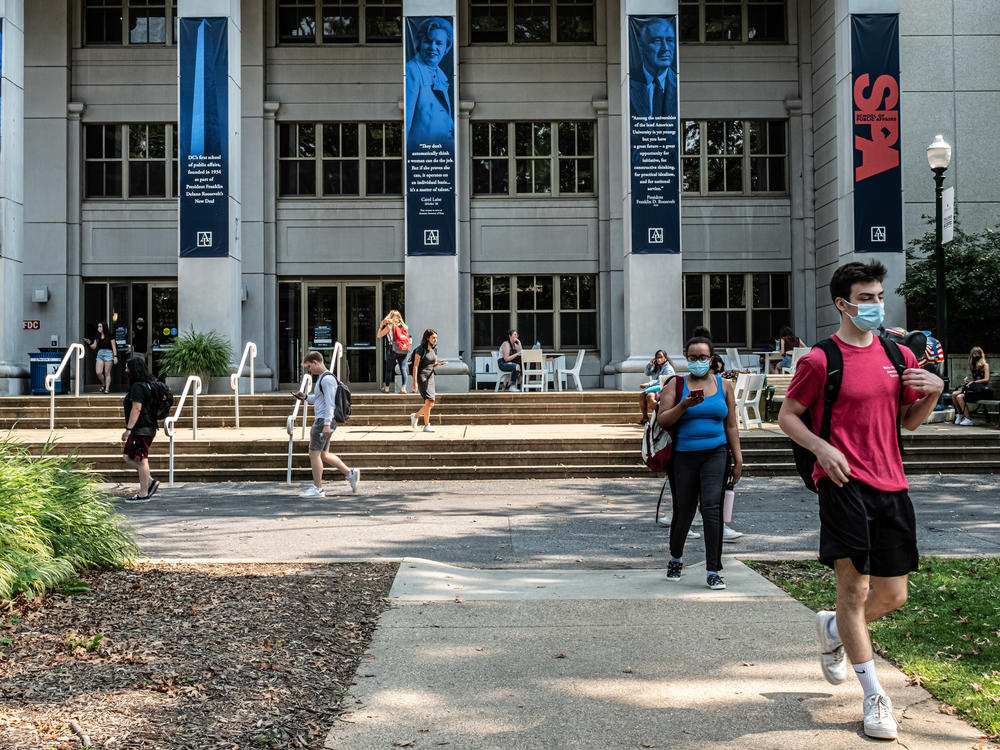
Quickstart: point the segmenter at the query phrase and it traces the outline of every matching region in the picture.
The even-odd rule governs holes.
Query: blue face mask
[[[855,306],[859,309],[857,316],[848,316],[854,325],[860,330],[864,332],[869,332],[877,330],[883,324],[885,311],[884,303],[856,304]]]
[[[711,367],[711,361],[697,361],[695,362],[688,362],[687,366],[690,373],[697,377],[705,376],[709,371]]]

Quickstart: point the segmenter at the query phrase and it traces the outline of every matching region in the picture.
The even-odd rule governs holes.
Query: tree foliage
[[[954,240],[944,247],[948,323],[947,342],[950,354],[967,352],[975,345],[981,346],[988,352],[1000,352],[1000,229],[988,229],[970,235],[962,231],[956,222]],[[921,237],[911,241],[907,249],[907,279],[895,290],[906,299],[908,309],[908,329],[934,331],[936,322],[935,234],[933,228]]]

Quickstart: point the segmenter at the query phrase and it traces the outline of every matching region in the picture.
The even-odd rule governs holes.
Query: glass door
[[[110,283],[110,296],[111,308],[109,322],[115,338],[118,356],[118,363],[112,367],[112,391],[124,390],[123,385],[125,381],[125,364],[131,356],[132,349],[129,340],[129,335],[131,326],[130,315],[132,292],[132,283]]]
[[[178,317],[177,290],[176,286],[167,286],[149,285],[149,307],[147,319],[150,329],[152,364],[152,370],[155,375],[159,374],[158,362],[163,350],[171,345],[178,335]]]
[[[379,321],[376,317],[376,294],[377,286],[373,284],[346,284],[345,289],[345,319],[346,323],[345,352],[352,385],[375,385],[378,381],[380,367],[384,364],[377,355],[379,350],[376,335]]]
[[[334,343],[339,340],[339,288],[335,285],[308,285],[306,297],[306,346],[299,359],[309,350],[315,350],[321,352],[328,367],[331,365]],[[298,361],[294,366],[301,372]]]

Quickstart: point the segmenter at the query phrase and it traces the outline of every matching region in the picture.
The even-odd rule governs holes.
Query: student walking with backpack
[[[315,420],[310,432],[309,455],[312,472],[313,485],[299,494],[300,498],[316,498],[325,497],[322,477],[325,464],[331,465],[343,474],[351,487],[352,492],[356,492],[361,473],[359,469],[351,469],[336,455],[329,452],[332,434],[336,427],[336,410],[339,392],[347,393],[346,387],[326,368],[322,354],[317,351],[310,351],[301,363],[316,380],[313,394],[308,396],[300,391],[293,395],[297,398],[307,401],[314,406]],[[348,413],[339,415],[344,422],[349,415],[349,405]]]
[[[131,468],[136,469],[139,479],[138,493],[126,497],[125,502],[135,504],[148,502],[158,489],[160,482],[151,476],[148,461],[149,450],[157,430],[158,407],[164,398],[160,389],[166,387],[156,381],[146,367],[144,357],[133,357],[127,361],[125,370],[128,383],[128,392],[123,400],[125,427],[122,437],[124,462]]]
[[[386,337],[386,351],[382,391],[386,393],[391,391],[394,380],[394,370],[398,367],[401,380],[400,394],[407,393],[406,386],[407,382],[406,361],[409,356],[412,343],[408,329],[399,311],[392,309],[382,320],[377,334],[378,338]]]
[[[901,457],[900,427],[915,431],[933,410],[944,385],[939,377],[918,367],[915,355],[908,349],[874,335],[884,318],[883,285],[886,269],[880,262],[849,263],[835,270],[830,283],[830,294],[842,320],[836,333],[799,359],[779,415],[779,426],[798,446],[796,463],[806,468],[805,481],[818,492],[820,527],[819,561],[833,568],[836,580],[836,612],[820,611],[816,620],[822,671],[828,682],[836,684],[846,681],[848,658],[863,689],[863,729],[868,737],[896,739],[899,730],[890,701],[877,678],[867,623],[898,609],[907,601],[908,573],[918,568],[915,520]]]
[[[417,430],[420,416],[424,417],[423,432],[435,432],[430,423],[430,413],[435,403],[436,396],[434,382],[434,370],[438,367],[444,365],[448,361],[437,359],[436,345],[438,337],[436,332],[432,329],[426,329],[423,334],[420,346],[413,351],[413,378],[417,389],[424,402],[420,410],[410,415],[411,426],[413,430]]]

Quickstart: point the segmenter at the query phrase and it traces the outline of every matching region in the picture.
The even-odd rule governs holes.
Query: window
[[[679,12],[680,41],[694,43],[757,43],[761,42],[782,43],[786,41],[786,0],[680,0]]]
[[[402,36],[402,0],[278,0],[277,19],[279,44],[357,44],[400,43]],[[321,34],[317,34],[317,19],[321,19]]]
[[[684,137],[682,158],[683,188],[684,193],[705,195],[726,193],[735,194],[786,193],[786,120],[714,120],[698,121],[688,120],[683,123]]]
[[[778,330],[791,322],[789,284],[789,275],[785,273],[751,273],[721,274],[684,274],[684,331],[687,336],[697,326],[706,326],[711,330],[715,346],[732,346],[770,349]]]
[[[517,329],[524,347],[530,347],[537,341],[544,349],[558,349],[597,348],[597,275],[502,275],[502,276],[473,276],[473,343],[475,348],[496,351],[510,329]]]
[[[174,124],[154,123],[131,124],[85,124],[84,129],[84,185],[86,198],[165,198],[177,195],[178,176],[177,143],[177,128]]]
[[[477,121],[472,123],[472,167],[473,193],[479,195],[549,195],[594,194],[594,123],[590,121],[538,122],[499,122]]]
[[[279,197],[314,197],[402,195],[402,124],[394,122],[370,123],[279,123],[278,144],[279,152],[278,179]]]
[[[176,0],[84,0],[84,40],[86,45],[123,45],[138,46],[175,44],[174,21],[176,17]]]
[[[470,0],[470,38],[472,43],[514,44],[531,43],[589,44],[595,42],[594,25],[594,0]]]

